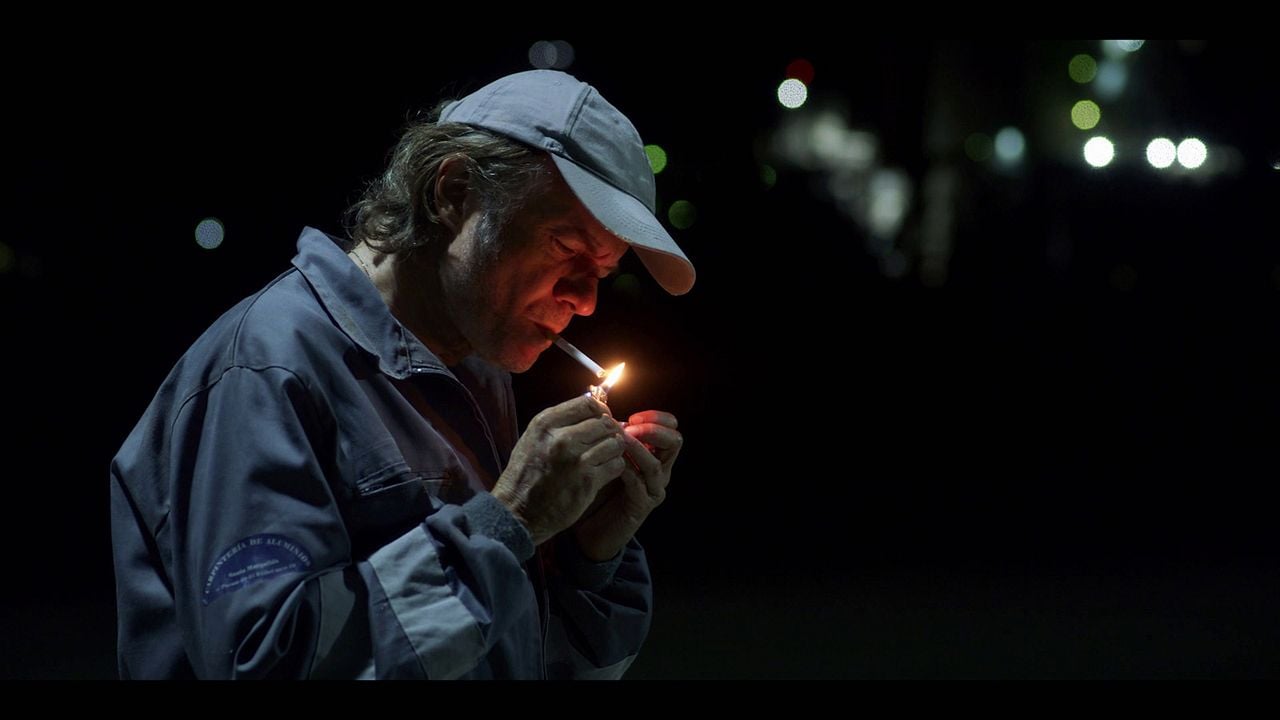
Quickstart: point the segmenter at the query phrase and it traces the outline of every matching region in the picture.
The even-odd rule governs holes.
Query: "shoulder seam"
[[[254,295],[252,300],[241,313],[231,340],[231,367],[235,367],[239,350],[239,337],[248,315],[260,299],[277,284],[284,280],[288,276],[298,271],[296,267],[292,267],[279,275]]]

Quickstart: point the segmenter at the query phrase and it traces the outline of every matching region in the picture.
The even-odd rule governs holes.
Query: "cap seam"
[[[571,109],[565,129],[565,135],[566,139],[572,137],[576,124],[579,120],[587,99],[590,94],[596,90],[592,87],[584,84],[585,88],[579,95]]]
[[[499,94],[495,91],[491,91],[485,96],[479,99],[472,112],[472,122],[468,124],[475,124],[479,121],[479,117],[483,115],[487,110],[488,104]]]

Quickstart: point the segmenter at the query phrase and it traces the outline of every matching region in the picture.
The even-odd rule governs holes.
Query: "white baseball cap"
[[[505,76],[446,106],[437,122],[465,124],[491,131],[548,152],[573,193],[602,225],[632,247],[658,283],[672,295],[681,295],[692,289],[696,275],[693,265],[656,218],[656,184],[641,138],[631,122],[591,86],[561,71],[533,70]]]

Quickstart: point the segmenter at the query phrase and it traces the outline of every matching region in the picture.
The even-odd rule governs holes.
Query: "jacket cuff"
[[[516,519],[504,505],[491,494],[487,492],[479,492],[460,506],[467,517],[472,531],[495,539],[503,543],[522,564],[534,555],[535,548],[530,534],[520,521]]]
[[[622,561],[623,551],[619,551],[613,558],[599,563],[593,561],[585,556],[571,532],[563,532],[557,538],[557,546],[555,550],[555,557],[563,577],[571,584],[581,589],[592,591],[600,591],[610,584],[617,569]]]

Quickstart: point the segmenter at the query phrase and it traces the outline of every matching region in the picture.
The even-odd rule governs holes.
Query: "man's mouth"
[[[543,323],[535,322],[533,324],[542,332],[548,341],[554,342],[559,337],[559,333]]]

